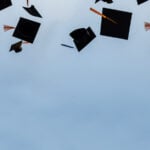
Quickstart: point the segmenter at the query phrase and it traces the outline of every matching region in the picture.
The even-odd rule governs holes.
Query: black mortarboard
[[[137,0],[137,3],[140,4],[144,3],[145,2],[149,0]]]
[[[109,3],[113,3],[113,1],[111,0],[101,0],[103,1]],[[100,0],[96,0],[95,3],[99,2]]]
[[[21,48],[22,44],[22,41],[19,41],[19,42],[12,44],[10,50],[8,51],[15,51],[17,53],[22,51],[22,46]]]
[[[4,9],[12,5],[12,4],[11,0],[1,0],[0,5],[0,10]]]
[[[71,32],[70,35],[74,40],[73,40],[75,45],[78,50],[79,51],[80,51],[93,40],[96,36],[90,27],[86,28],[88,29],[83,28],[77,29]]]
[[[103,8],[103,14],[109,18],[110,18],[116,22],[117,23],[114,23],[107,19],[103,17],[101,23],[101,29],[100,34],[103,35],[119,38],[124,39],[128,39],[130,27],[131,21],[132,13],[116,10],[113,9]]]
[[[42,19],[42,17],[35,7],[33,6],[35,5],[31,5],[31,7],[23,7],[28,13],[32,15],[37,17],[41,17]]]
[[[33,42],[35,38],[37,33],[40,26],[40,23],[33,21],[23,18],[20,18],[16,28],[13,34],[13,36],[28,42],[30,43],[34,43]]]

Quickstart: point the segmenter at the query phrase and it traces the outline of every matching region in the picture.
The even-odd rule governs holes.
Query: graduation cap
[[[149,0],[137,0],[138,5],[143,3]]]
[[[0,5],[0,10],[2,10],[12,5],[12,4],[11,0],[1,0]]]
[[[32,6],[31,4],[31,7],[23,7],[29,14],[33,16],[42,18],[42,17],[33,4]]]
[[[9,51],[15,51],[17,53],[22,51],[22,46],[21,48],[22,44],[29,44],[29,42],[25,41],[19,41],[19,42],[12,44]]]
[[[82,28],[80,28],[75,30],[70,33],[70,35],[73,39],[75,45],[78,50],[79,51],[80,51],[92,41],[96,36],[90,27],[86,28],[88,29]]]
[[[21,48],[22,44],[22,41],[19,41],[19,42],[12,44],[9,51],[15,51],[17,53],[22,51],[22,46]]]
[[[102,35],[114,37],[124,39],[128,39],[130,27],[131,21],[132,13],[122,11],[118,10],[111,9],[105,8],[104,7],[102,13],[106,16],[108,17],[106,18],[104,18],[106,17],[102,17],[101,25],[101,29],[100,34]],[[108,19],[107,18],[108,18],[112,18],[110,19],[113,20],[117,23],[114,23]]]
[[[14,34],[13,32],[13,36],[28,42],[31,43],[33,43],[35,38],[40,26],[40,23],[26,19],[21,17],[19,20],[19,21],[16,28],[15,29]]]
[[[111,0],[102,0],[103,2],[112,3],[114,2]],[[95,3],[99,2],[101,0],[96,0]]]

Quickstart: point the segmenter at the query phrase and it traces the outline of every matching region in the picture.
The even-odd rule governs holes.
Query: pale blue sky
[[[1,28],[0,33],[1,52],[0,53],[0,149],[3,150],[89,150],[97,149],[102,150],[150,150],[150,123],[149,119],[150,109],[150,33],[144,30],[144,21],[150,21],[150,10],[149,1],[139,6],[137,5],[136,0],[114,0],[114,3],[110,5],[100,2],[95,5],[93,0],[72,0],[50,1],[30,0],[30,4],[34,4],[42,14],[43,19],[33,17],[26,13],[22,8],[26,4],[25,0],[20,1],[14,0],[13,6],[0,12],[2,17],[0,17],[1,27],[6,24],[14,25],[15,26],[20,16],[36,21],[41,22],[41,26],[33,45],[24,45],[22,52],[17,54],[8,52],[11,43],[19,40],[11,36],[14,31],[4,32]],[[103,7],[117,9],[124,11],[128,11],[133,13],[129,37],[129,41],[99,35],[100,25],[101,18],[89,11],[90,6],[101,11]],[[73,29],[91,26],[98,37],[82,51],[79,54],[76,49],[69,49],[60,46],[60,43],[65,43],[73,45],[72,40],[68,35]]]

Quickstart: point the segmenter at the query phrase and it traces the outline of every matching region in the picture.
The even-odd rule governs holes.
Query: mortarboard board
[[[12,44],[10,50],[8,51],[15,51],[17,53],[22,51],[22,46],[21,48],[22,44],[22,41],[19,41],[19,42]]]
[[[12,4],[11,0],[1,0],[0,5],[0,10],[4,9],[12,5]]]
[[[137,0],[138,5],[143,3],[149,0]]]
[[[23,18],[20,18],[16,28],[15,29],[14,34],[13,32],[13,36],[26,41],[30,43],[34,43],[33,42],[39,29],[40,25],[40,23],[33,21]]]
[[[103,8],[103,14],[115,21],[117,23],[114,23],[109,20],[105,18],[102,18],[101,25],[101,29],[100,34],[102,35],[114,37],[124,39],[128,39],[130,26],[131,22],[132,13],[122,11],[118,10],[111,9],[105,8]]]
[[[78,50],[79,51],[80,51],[93,40],[96,36],[90,27],[86,28],[88,29],[83,28],[77,29],[71,32],[70,35],[74,40],[73,40],[75,45]]]
[[[37,17],[41,17],[42,19],[42,17],[35,7],[33,6],[35,5],[31,5],[31,7],[27,8],[29,7],[23,7],[28,13],[32,15]]]

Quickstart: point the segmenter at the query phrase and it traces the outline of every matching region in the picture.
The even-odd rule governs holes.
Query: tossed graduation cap
[[[12,44],[9,51],[15,51],[17,53],[22,51],[22,47],[21,47],[23,42],[21,41],[18,42],[13,44]]]
[[[96,36],[95,34],[89,26],[87,29],[83,28],[80,28],[75,30],[70,33],[70,35],[73,39],[75,45],[78,50],[79,51],[80,51],[92,41]]]
[[[2,10],[12,5],[12,4],[11,0],[1,0],[0,5],[0,10]]]
[[[109,3],[113,3],[113,1],[111,0],[102,0],[101,1]],[[100,0],[96,0],[95,3],[99,2]]]
[[[29,42],[25,41],[21,41],[23,40],[20,41],[16,43],[12,44],[9,51],[15,51],[17,53],[22,51],[22,45],[25,44],[29,44]]]
[[[143,3],[149,0],[137,0],[138,5]]]
[[[35,7],[36,6],[32,5],[29,7],[23,7],[29,14],[33,16],[42,18],[42,17],[38,11]]]
[[[17,25],[13,34],[14,37],[21,39],[30,43],[33,43],[39,29],[40,25],[40,23],[30,20],[29,20],[25,18],[20,17],[19,21]]]
[[[110,19],[115,20],[116,23],[114,23],[107,19],[103,17],[102,16],[101,25],[101,29],[100,34],[103,35],[113,37],[124,39],[126,39],[127,41],[129,34],[131,22],[132,14],[133,13],[117,10],[105,8],[104,7],[102,13],[109,18],[112,18]]]

